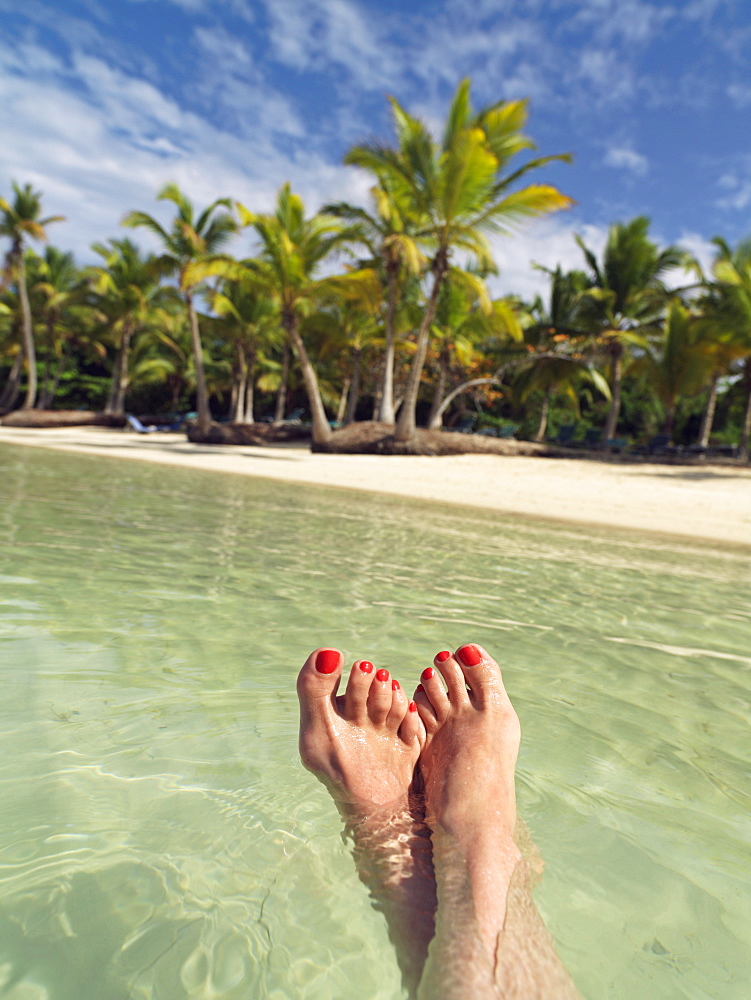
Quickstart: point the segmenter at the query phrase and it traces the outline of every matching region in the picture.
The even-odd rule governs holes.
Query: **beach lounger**
[[[576,429],[576,423],[561,426],[556,437],[548,439],[548,443],[550,443],[566,447],[573,445],[573,439]]]
[[[170,424],[163,424],[145,425],[134,415],[130,414],[126,414],[126,420],[131,429],[140,434],[147,434],[157,432],[173,432],[181,429],[184,422],[182,419]]]

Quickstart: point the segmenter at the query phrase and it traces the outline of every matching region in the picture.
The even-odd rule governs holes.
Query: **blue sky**
[[[440,122],[457,81],[469,75],[477,105],[503,98],[530,97],[529,133],[542,153],[573,152],[574,165],[553,165],[538,177],[556,183],[577,201],[576,208],[495,243],[502,274],[498,287],[529,294],[540,282],[528,261],[575,266],[581,263],[573,232],[600,248],[609,223],[647,213],[660,242],[679,241],[708,260],[707,239],[719,233],[733,242],[751,233],[751,2],[745,0],[386,0],[0,0],[0,191],[7,195],[11,178],[42,189],[46,210],[68,216],[52,233],[53,241],[86,260],[90,243],[121,234],[119,219],[132,207],[170,215],[152,199],[161,184],[174,179],[199,203],[229,195],[260,211],[270,207],[279,184],[288,179],[313,210],[326,200],[366,200],[369,180],[340,161],[351,143],[390,134],[387,93],[432,124]],[[236,252],[249,250],[241,238]]]

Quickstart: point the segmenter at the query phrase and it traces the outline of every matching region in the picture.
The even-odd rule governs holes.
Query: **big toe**
[[[303,727],[317,717],[334,709],[336,692],[341,678],[343,659],[342,653],[337,649],[322,647],[313,651],[307,659],[298,676],[297,689],[301,707],[301,720]]]
[[[459,647],[453,657],[460,667],[464,676],[466,683],[476,702],[481,705],[489,701],[508,701],[508,697],[504,687],[500,668],[496,661],[480,645],[473,643],[468,643]]]

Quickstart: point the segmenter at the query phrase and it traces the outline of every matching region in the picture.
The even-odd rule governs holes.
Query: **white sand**
[[[194,445],[178,434],[141,435],[102,428],[30,429],[0,427],[0,443],[19,444],[269,478],[289,482],[359,489],[400,496],[453,503],[565,521],[650,531],[726,543],[751,545],[751,469],[719,466],[696,467],[485,455],[468,455],[437,458],[358,455],[348,456],[311,454],[305,446],[259,447]]]

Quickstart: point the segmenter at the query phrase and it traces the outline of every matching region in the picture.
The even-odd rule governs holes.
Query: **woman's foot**
[[[434,861],[441,900],[441,884],[465,884],[467,889],[466,904],[492,964],[506,916],[506,905],[510,880],[522,856],[513,839],[516,816],[514,773],[520,742],[520,723],[503,685],[500,668],[482,647],[468,643],[452,654],[447,651],[436,654],[433,666],[424,670],[415,698],[427,734],[419,765],[425,789],[426,819],[433,832]]]
[[[364,812],[407,805],[417,761],[425,734],[414,702],[409,702],[400,684],[384,669],[377,669],[367,660],[356,660],[351,669],[344,694],[337,695],[343,669],[343,656],[337,649],[319,648],[308,657],[298,677],[297,688],[301,708],[300,751],[303,763],[325,783],[337,800]]]

